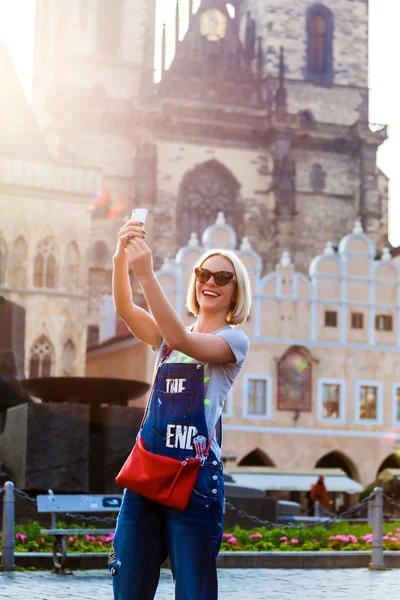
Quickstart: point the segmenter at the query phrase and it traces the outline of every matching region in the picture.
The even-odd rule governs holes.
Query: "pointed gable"
[[[196,14],[192,15],[188,31],[184,39],[177,44],[175,57],[168,71],[164,71],[159,94],[164,97],[181,98],[237,105],[253,106],[258,104],[258,80],[252,64],[255,56],[255,48],[249,52],[249,44],[243,45],[239,36],[239,14],[235,18],[231,17],[224,0],[203,0]],[[255,47],[255,36],[253,42]]]
[[[2,87],[0,97],[0,155],[6,157],[42,161],[52,161],[51,156],[46,146],[43,135],[35,118],[32,109],[27,100],[13,65],[7,48],[4,43],[0,43],[0,71],[2,75]]]

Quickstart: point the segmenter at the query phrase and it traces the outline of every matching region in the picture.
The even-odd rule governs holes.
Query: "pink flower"
[[[236,544],[237,542],[236,538],[234,537],[229,537],[231,538],[226,541],[231,544]]]
[[[96,538],[87,534],[85,536],[86,541],[90,541],[91,542],[96,541]]]
[[[229,533],[223,533],[223,539],[229,539],[233,536]]]
[[[98,542],[99,547],[103,548],[101,547],[103,547],[103,542],[101,541]]]
[[[317,539],[313,539],[312,541],[313,543],[317,543]]]
[[[249,536],[251,540],[252,539],[258,539],[262,538],[262,535],[259,533],[254,533]]]
[[[107,543],[112,542],[114,538],[114,534],[110,534],[106,536],[98,536],[98,539],[103,542]],[[230,534],[223,534],[223,536],[225,535],[229,535],[230,538]]]
[[[298,544],[299,542],[299,540],[295,538],[294,538],[290,540],[292,544]]]
[[[289,539],[285,536],[282,536],[279,541],[284,542],[285,542]]]
[[[358,543],[358,539],[353,535],[350,535],[348,536],[350,541],[354,544]]]
[[[41,544],[45,544],[45,541],[43,537],[42,537],[40,541]]]
[[[399,541],[396,537],[392,537],[391,536],[390,541],[394,542],[398,542]]]
[[[19,539],[23,542],[25,542],[27,540],[27,536],[25,534],[21,533],[17,533],[15,536],[15,538]]]
[[[74,537],[69,537],[68,540],[69,542],[73,542],[74,541]]]

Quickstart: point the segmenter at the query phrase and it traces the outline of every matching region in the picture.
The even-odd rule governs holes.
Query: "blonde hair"
[[[213,256],[221,256],[227,258],[232,264],[237,284],[237,296],[233,307],[228,311],[226,319],[229,324],[234,325],[239,325],[247,320],[251,307],[252,299],[251,286],[249,276],[246,268],[240,258],[232,250],[218,249],[211,249],[202,255],[195,263],[189,283],[186,305],[189,312],[198,317],[200,308],[196,296],[196,281],[194,269],[203,265],[207,260]]]

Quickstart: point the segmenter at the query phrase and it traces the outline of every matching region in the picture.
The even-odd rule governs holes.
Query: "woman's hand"
[[[152,254],[149,248],[143,238],[136,236],[128,241],[126,248],[126,252],[129,263],[136,278],[141,282],[144,280],[152,278],[154,274],[153,269],[153,263]]]
[[[126,251],[127,245],[131,239],[139,238],[144,240],[146,235],[142,227],[143,227],[141,223],[129,221],[119,230],[118,239],[116,251],[114,257],[115,258],[125,257],[127,255]]]

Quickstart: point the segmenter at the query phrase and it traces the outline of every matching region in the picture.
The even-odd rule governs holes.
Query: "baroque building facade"
[[[253,290],[253,304],[250,318],[242,327],[251,340],[248,358],[225,404],[223,456],[228,466],[260,466],[292,469],[339,468],[364,485],[371,484],[386,467],[398,468],[400,460],[396,453],[400,415],[400,369],[397,358],[400,349],[399,302],[400,267],[386,247],[378,260],[374,241],[364,232],[360,222],[334,246],[330,241],[311,262],[308,277],[296,269],[286,251],[272,272],[265,272],[261,255],[254,250],[246,237],[241,240],[220,213],[215,224],[206,229],[200,241],[194,233],[189,244],[179,249],[174,259],[166,259],[157,276],[170,302],[187,326],[194,321],[185,308],[187,286],[193,264],[206,249],[223,246],[236,251],[248,269]],[[110,374],[133,379],[145,374],[150,382],[155,358],[151,350],[128,334],[117,337],[87,351],[87,373],[92,376]]]

